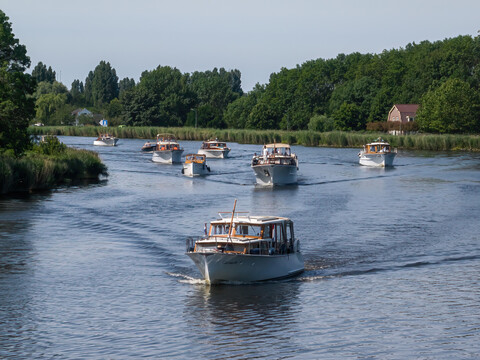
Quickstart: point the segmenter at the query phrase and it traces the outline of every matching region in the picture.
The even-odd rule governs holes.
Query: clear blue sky
[[[242,74],[242,89],[249,92],[256,83],[266,84],[271,73],[279,71],[282,67],[291,68],[308,60],[320,58],[327,59],[336,57],[340,53],[379,53],[386,49],[405,47],[410,42],[435,41],[462,35],[477,36],[480,29],[480,0],[404,0],[400,1],[380,0],[238,0],[234,1],[226,0],[86,0],[80,1],[58,0],[0,0],[0,8],[10,18],[15,36],[25,45],[32,62],[32,68],[40,61],[56,70],[58,80],[70,88],[73,80],[78,79],[84,82],[87,75],[102,60],[110,62],[120,79],[128,77],[138,80],[143,71],[166,65],[178,68],[182,73],[209,70],[214,68],[239,69]]]

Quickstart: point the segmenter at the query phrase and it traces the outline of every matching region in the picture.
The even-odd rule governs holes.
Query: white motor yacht
[[[211,222],[209,227],[205,226],[205,236],[197,239],[187,238],[187,254],[196,265],[207,283],[213,284],[224,282],[254,282],[288,277],[296,275],[304,271],[304,260],[300,250],[299,240],[295,239],[293,222],[287,218],[275,216],[249,216],[248,213],[235,212],[236,199],[233,212],[219,213],[220,218]]]
[[[109,134],[100,134],[96,140],[94,140],[93,145],[98,146],[116,146],[117,143],[119,139]]]
[[[185,158],[186,158],[183,166],[182,172],[185,176],[189,176],[191,177],[196,176],[207,175],[210,171],[210,167],[206,163],[206,156],[202,154],[187,154]]]
[[[208,158],[227,158],[229,153],[231,149],[226,146],[228,145],[224,142],[218,141],[218,139],[213,140],[204,141],[201,147],[198,151],[199,154],[204,154]]]
[[[262,154],[253,156],[251,166],[255,173],[257,185],[265,186],[280,185],[297,184],[298,159],[297,156],[291,152],[290,144],[268,144],[263,147]]]
[[[155,150],[153,151],[152,160],[154,162],[166,164],[181,163],[181,157],[184,150],[179,144],[174,136],[169,134],[163,135],[158,134],[157,137],[157,142]]]
[[[363,148],[358,154],[359,160],[359,164],[362,165],[376,167],[388,167],[393,166],[394,159],[397,154],[397,150],[395,149],[392,151],[390,144],[379,137],[378,139],[371,143],[366,144]]]

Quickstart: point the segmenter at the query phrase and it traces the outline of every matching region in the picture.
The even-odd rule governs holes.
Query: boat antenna
[[[237,200],[236,198],[234,202],[234,206],[233,208],[231,220],[229,230],[228,239],[230,239],[231,241],[231,236],[233,223],[234,215],[236,207]]]

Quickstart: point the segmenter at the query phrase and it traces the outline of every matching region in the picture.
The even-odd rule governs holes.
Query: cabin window
[[[240,224],[235,227],[235,232],[237,235],[252,236],[260,236],[261,231],[261,227],[260,226],[252,225]]]
[[[271,238],[271,230],[269,225],[266,225],[263,229],[263,238]]]
[[[286,228],[286,235],[287,241],[292,242],[293,238],[293,228],[292,223],[289,223]]]

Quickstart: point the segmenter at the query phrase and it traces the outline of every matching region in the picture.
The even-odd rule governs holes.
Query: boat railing
[[[195,236],[191,237],[188,237],[186,240],[186,252],[194,252],[195,250],[195,248],[196,242],[206,238],[203,236]]]
[[[232,215],[232,212],[218,212],[218,214],[222,220],[226,219],[230,219]],[[239,216],[239,214],[247,214],[250,212],[241,212],[235,211],[234,216],[234,220],[235,218],[238,222]],[[250,219],[248,216],[246,217],[249,219]]]
[[[252,160],[252,165],[296,165],[296,156],[292,154],[292,155],[270,156],[265,159],[263,156],[254,156]]]

